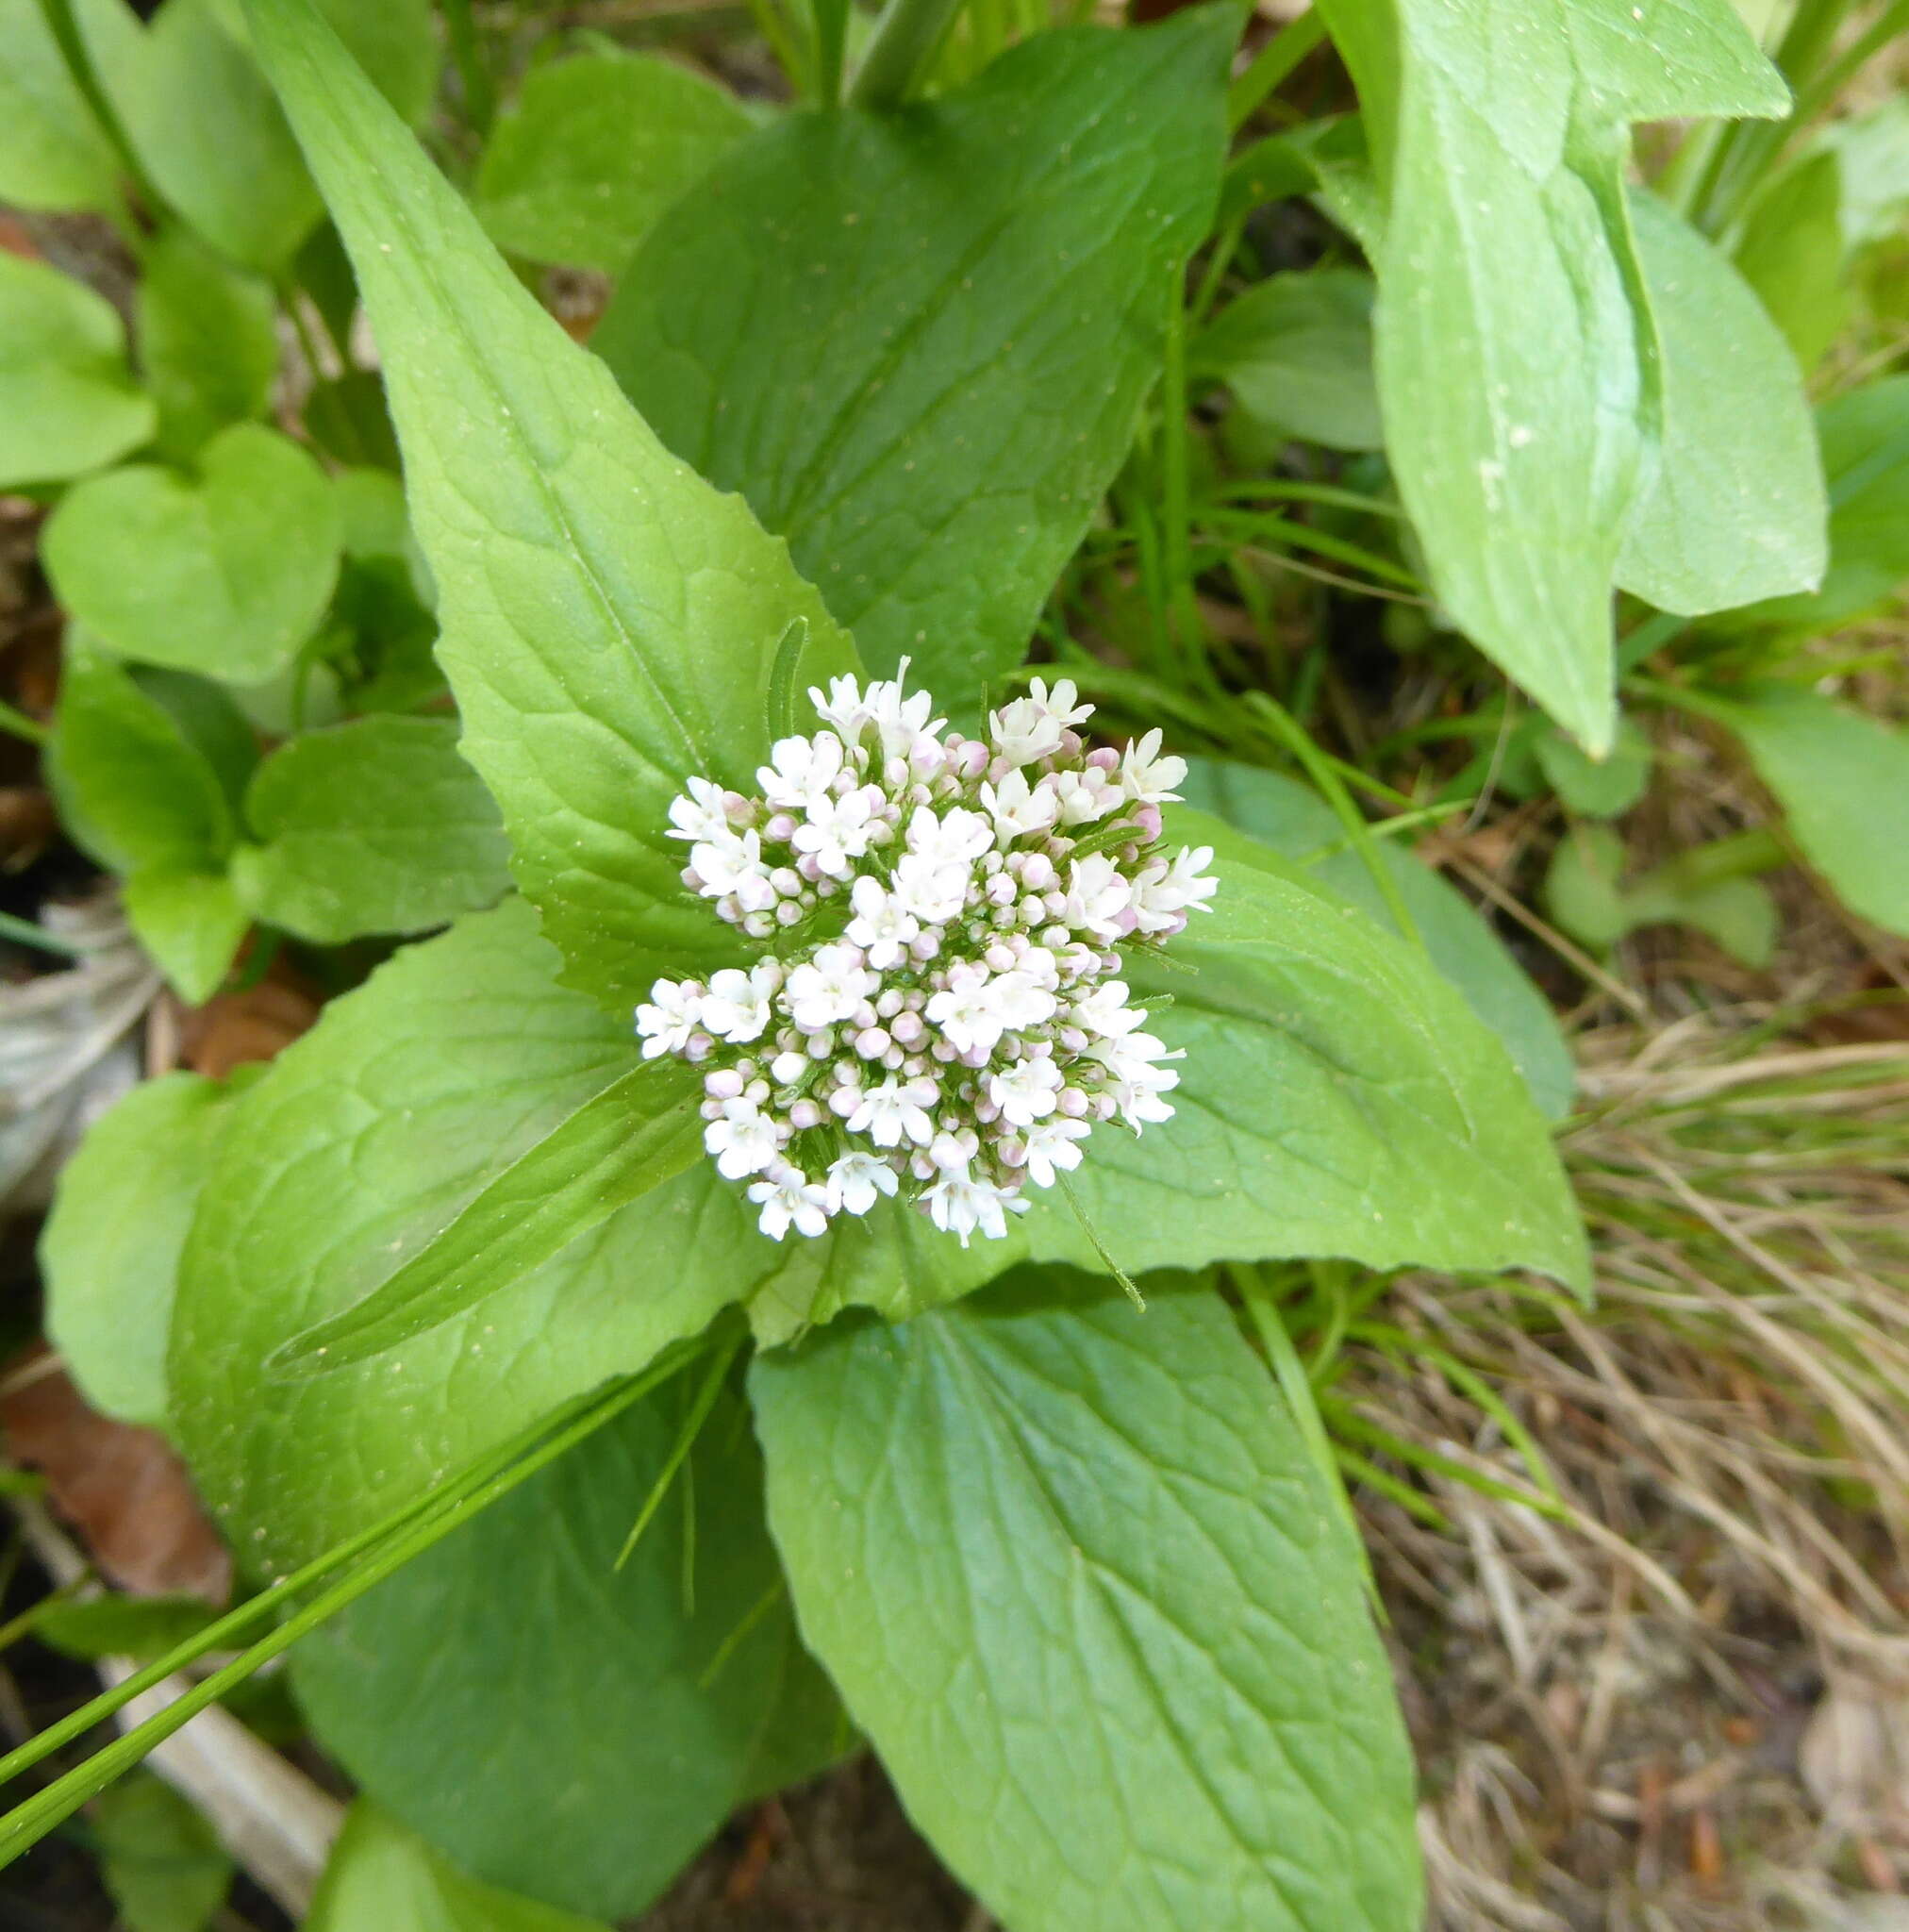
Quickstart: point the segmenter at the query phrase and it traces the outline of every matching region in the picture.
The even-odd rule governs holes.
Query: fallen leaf
[[[202,1008],[185,1012],[180,1023],[180,1051],[183,1063],[205,1076],[224,1079],[240,1064],[270,1060],[311,1026],[319,1011],[319,1000],[289,975],[281,977],[275,974],[255,987],[218,995]]]

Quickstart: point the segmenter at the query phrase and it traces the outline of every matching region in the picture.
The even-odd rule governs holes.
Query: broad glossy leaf
[[[1638,191],[1630,197],[1638,254],[1660,339],[1662,432],[1656,467],[1632,512],[1618,567],[1618,582],[1659,608],[1685,615],[1718,610],[1820,582],[1827,559],[1821,464],[1794,353],[1751,291],[1717,249],[1652,196]]]
[[[229,1091],[220,1083],[182,1071],[139,1085],[91,1127],[77,1153],[61,1172],[38,1252],[46,1286],[46,1331],[92,1408],[124,1421],[158,1427],[166,1414],[165,1357],[178,1261],[224,1112]]]
[[[143,376],[160,408],[160,446],[170,458],[190,458],[218,429],[266,414],[279,361],[274,298],[265,279],[233,268],[184,228],[173,227],[156,238],[147,248],[139,292],[138,354]]]
[[[1614,726],[1610,594],[1624,525],[1643,486],[1660,412],[1652,336],[1622,189],[1629,124],[1668,115],[1782,113],[1785,91],[1727,0],[1480,6],[1457,0],[1324,0],[1322,11],[1357,80],[1386,206],[1386,238],[1374,252],[1381,291],[1376,328],[1378,379],[1390,462],[1425,548],[1438,596],[1463,629],[1594,752],[1607,747]]]
[[[373,1797],[478,1878],[575,1909],[618,1918],[641,1911],[740,1803],[757,1793],[763,1753],[796,1749],[796,1775],[820,1768],[847,1741],[838,1705],[798,1642],[762,1513],[762,1463],[739,1393],[724,1393],[706,1421],[688,1463],[621,1569],[617,1557],[684,1426],[699,1372],[692,1368],[440,1543],[298,1646],[295,1688],[320,1739]],[[710,1677],[722,1649],[772,1591],[779,1598]]]
[[[305,1383],[274,1382],[263,1362],[284,1341],[355,1303],[455,1219],[510,1163],[639,1060],[630,1026],[556,983],[557,955],[537,933],[532,908],[515,899],[399,953],[359,990],[329,1003],[317,1027],[287,1050],[236,1108],[183,1258],[172,1347],[173,1425],[207,1496],[241,1549],[269,1574],[294,1565],[602,1379],[643,1366],[668,1342],[696,1332],[783,1257],[739,1213],[733,1191],[704,1163],[616,1215],[473,1312],[364,1365]]]
[[[740,490],[855,633],[869,664],[885,675],[910,655],[916,678],[957,716],[976,703],[981,683],[1021,660],[1037,613],[1129,448],[1140,403],[1158,374],[1169,275],[1203,237],[1220,184],[1225,64],[1238,21],[1228,8],[1203,8],[1142,32],[1073,29],[1040,34],[996,61],[976,82],[895,114],[799,112],[739,147],[656,225],[592,341],[671,448],[720,484]]]
[[[257,917],[310,941],[332,945],[364,934],[420,932],[496,902],[507,889],[507,849],[493,799],[456,750],[457,727],[450,719],[385,717],[363,718],[290,739],[260,765],[246,794],[245,812],[254,843],[241,849],[233,865],[234,885]]]
[[[319,622],[337,576],[340,537],[340,512],[327,477],[297,443],[262,425],[241,424],[224,430],[203,448],[191,475],[153,465],[131,465],[88,480],[68,493],[46,526],[42,548],[47,570],[64,608],[116,651],[141,661],[198,672],[231,682],[257,682],[285,668]]]
[[[148,439],[158,419],[155,406],[131,382],[119,316],[100,295],[45,265],[0,249],[0,489],[66,480],[101,468]]]
[[[118,165],[111,148],[73,81],[47,24],[40,0],[0,0],[0,45],[7,53],[0,64],[0,200],[26,208],[113,210],[119,206]]]
[[[1840,213],[1843,162],[1833,149],[1809,154],[1773,178],[1751,204],[1733,256],[1735,267],[1781,329],[1806,375],[1814,370],[1838,333],[1849,309],[1849,295],[1840,279],[1845,247]]]
[[[1823,629],[1885,602],[1909,577],[1909,374],[1886,377],[1830,400],[1816,414],[1830,503],[1830,568],[1818,593],[1772,600],[1733,616],[1733,620]]]
[[[1422,1907],[1416,1866],[1412,1764],[1386,1663],[1362,1602],[1359,1559],[1273,1384],[1220,1301],[1205,1291],[1156,1293],[1144,1316],[1118,1295],[1092,1299],[1041,1276],[895,1326],[845,1324],[805,1348],[759,1357],[750,1382],[770,1474],[770,1516],[804,1634],[879,1751],[918,1826],[1004,1924],[1033,1932],[1416,1932]]]
[[[231,1887],[235,1866],[209,1822],[172,1786],[149,1772],[137,1771],[102,1792],[87,1809],[87,1825],[101,1876],[125,1932],[209,1932]]]
[[[57,714],[47,751],[47,772],[75,838],[97,860],[123,875],[146,869],[221,870],[234,839],[234,816],[218,770],[165,706],[144,689],[134,674],[76,631],[69,634]]]
[[[702,1157],[701,1078],[690,1067],[672,1062],[636,1067],[583,1105],[487,1186],[458,1217],[362,1301],[294,1339],[271,1364],[289,1373],[327,1374],[386,1351],[444,1324],[560,1255],[573,1242]]]
[[[1188,356],[1193,371],[1221,380],[1258,425],[1332,447],[1354,450],[1379,449],[1385,442],[1372,368],[1371,312],[1374,285],[1370,275],[1353,269],[1326,269],[1270,275],[1232,302],[1196,341]]]
[[[658,218],[755,124],[733,95],[675,60],[606,50],[538,67],[527,76],[515,106],[498,120],[479,165],[472,198],[485,227],[501,247],[539,261],[578,265],[612,273],[621,270]]]
[[[1773,690],[1728,708],[1728,722],[1744,741],[1759,774],[1776,796],[1804,855],[1851,910],[1895,933],[1909,935],[1909,845],[1903,835],[1909,817],[1909,733],[1813,692]]]
[[[202,1005],[218,991],[232,964],[251,920],[224,874],[191,870],[158,869],[136,872],[123,887],[123,905],[133,932],[180,998],[189,1006]]]
[[[664,966],[732,952],[722,931],[680,887],[681,846],[664,836],[667,802],[691,772],[746,784],[769,748],[768,724],[749,700],[766,687],[778,642],[796,616],[809,622],[800,683],[852,668],[854,647],[741,501],[720,494],[659,444],[604,368],[539,307],[306,0],[246,0],[260,53],[285,97],[355,264],[379,341],[405,459],[414,526],[440,587],[440,658],[459,700],[467,755],[498,798],[514,848],[513,870],[565,958],[566,979],[624,1013]]]
[[[361,1797],[346,1815],[302,1932],[391,1932],[402,1925],[408,1932],[608,1932],[600,1923],[471,1880],[418,1836]]]
[[[1555,1121],[1569,1111],[1575,1083],[1573,1060],[1550,1006],[1477,911],[1435,872],[1392,841],[1381,841],[1382,859],[1396,883],[1433,962],[1464,998],[1477,1019],[1499,1035],[1544,1115]],[[1264,841],[1387,929],[1394,924],[1389,908],[1330,807],[1310,787],[1279,774],[1221,760],[1194,758],[1182,789],[1187,801]]]

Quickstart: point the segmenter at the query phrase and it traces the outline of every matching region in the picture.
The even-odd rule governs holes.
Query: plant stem
[[[28,717],[9,704],[0,701],[0,732],[5,732],[35,745],[44,745],[48,741],[50,734],[47,726]]]
[[[41,9],[70,76],[118,157],[121,165],[148,212],[157,215],[167,207],[143,169],[128,135],[100,80],[73,11],[72,0],[40,0]]]
[[[893,108],[903,102],[959,12],[963,0],[888,0],[872,34],[864,59],[849,94],[855,105],[877,109]]]
[[[0,912],[0,939],[5,939],[55,955],[70,958],[83,956],[84,949],[73,941],[53,934],[38,924],[9,913]]]
[[[1267,98],[1327,36],[1324,21],[1317,6],[1282,29],[1264,45],[1246,69],[1230,86],[1227,104],[1229,127],[1237,131]]]

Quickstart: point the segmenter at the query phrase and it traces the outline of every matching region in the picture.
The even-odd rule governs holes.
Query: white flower
[[[1121,787],[1128,799],[1145,805],[1177,801],[1180,795],[1171,789],[1185,778],[1187,767],[1185,759],[1176,756],[1160,757],[1163,733],[1157,727],[1147,732],[1137,745],[1129,741],[1120,770]]]
[[[1133,903],[1138,930],[1150,934],[1177,929],[1183,924],[1186,911],[1191,908],[1211,911],[1204,903],[1218,889],[1218,879],[1203,874],[1214,856],[1211,847],[1183,848],[1170,868],[1164,859],[1154,859],[1142,871],[1133,889]]]
[[[1004,1071],[989,1074],[988,1084],[988,1096],[1008,1123],[1023,1128],[1054,1110],[1064,1078],[1052,1058],[1026,1058]]]
[[[769,880],[769,867],[762,862],[759,833],[753,829],[740,834],[726,830],[721,837],[696,845],[690,851],[690,867],[704,883],[705,894],[713,898],[734,893],[745,911],[765,910],[775,903],[776,894]]]
[[[1171,1118],[1174,1108],[1160,1096],[1179,1084],[1177,1070],[1156,1063],[1182,1056],[1178,1053],[1170,1054],[1160,1040],[1143,1033],[1132,1033],[1120,1040],[1102,1040],[1088,1049],[1089,1057],[1099,1060],[1108,1071],[1107,1091],[1111,1093],[1122,1117],[1133,1126]]]
[[[1004,1029],[1022,1032],[1041,1024],[1053,1017],[1059,1005],[1053,988],[1053,957],[1040,948],[1032,951],[1047,961],[1050,970],[1045,979],[1038,970],[1032,954],[1014,969],[994,977],[989,988],[992,1010],[999,1018]]]
[[[922,1196],[935,1225],[943,1231],[955,1233],[966,1249],[971,1234],[977,1231],[993,1240],[1005,1236],[1004,1208],[1023,1213],[1029,1205],[988,1181],[972,1178],[963,1170],[947,1171]]]
[[[960,914],[972,876],[971,864],[937,865],[919,853],[905,853],[897,862],[893,877],[893,897],[905,913],[926,925],[941,925]]]
[[[725,808],[726,793],[722,788],[705,778],[690,776],[687,781],[687,795],[679,795],[672,799],[668,810],[671,824],[667,836],[697,841],[718,840],[733,832]]]
[[[1055,1113],[1027,1127],[1021,1135],[1029,1176],[1041,1188],[1051,1187],[1054,1184],[1055,1170],[1073,1170],[1081,1164],[1082,1150],[1079,1144],[1090,1132],[1088,1122]]]
[[[828,1191],[825,1185],[806,1182],[799,1170],[788,1168],[772,1177],[751,1184],[747,1198],[762,1207],[758,1224],[762,1233],[780,1242],[792,1224],[799,1234],[814,1239],[825,1231],[830,1211]]]
[[[1057,680],[1051,694],[1044,681],[1037,676],[1031,683],[1031,694],[1015,700],[989,717],[989,729],[998,749],[1016,766],[1030,764],[1059,750],[1064,730],[1086,720],[1095,708],[1092,705],[1077,706],[1077,691],[1071,680]]]
[[[805,808],[805,821],[797,826],[790,841],[796,850],[814,857],[822,874],[838,879],[849,876],[853,860],[866,855],[874,826],[881,822],[875,815],[886,800],[879,787],[857,788],[839,797],[827,794],[810,800]]]
[[[933,697],[925,691],[904,695],[909,658],[900,660],[896,679],[871,684],[865,700],[870,718],[879,732],[884,758],[902,758],[917,768],[931,768],[939,763],[941,748],[936,736],[945,728],[946,719],[931,717]]]
[[[1102,768],[1090,765],[1079,771],[1062,771],[1052,775],[1062,824],[1070,825],[1092,822],[1113,811],[1125,802],[1120,785]]]
[[[1064,919],[1068,925],[1109,941],[1121,935],[1121,915],[1131,908],[1133,890],[1110,856],[1099,852],[1071,864]]]
[[[790,970],[784,988],[785,1006],[796,1026],[806,1032],[818,1032],[838,1022],[850,1018],[867,998],[879,990],[879,975],[865,967],[859,951],[852,945],[835,944],[822,946],[811,959]]]
[[[1128,1007],[1129,989],[1123,980],[1106,979],[1095,983],[1087,993],[1073,999],[1070,1010],[1071,1023],[1087,1032],[1106,1038],[1118,1038],[1131,1032],[1146,1022],[1149,1016],[1145,1009]]]
[[[950,969],[945,988],[934,993],[926,1003],[925,1016],[959,1054],[991,1053],[1006,1025],[999,981],[976,965],[962,961]]]
[[[865,1135],[880,1147],[897,1147],[905,1138],[918,1146],[925,1146],[934,1139],[935,1125],[926,1108],[940,1098],[938,1087],[928,1080],[905,1081],[891,1077],[881,1086],[864,1091],[860,1105],[846,1122],[850,1132]]]
[[[831,679],[827,700],[818,687],[809,687],[808,697],[818,716],[837,733],[846,746],[855,747],[864,725],[872,721],[874,713],[854,675],[841,675]],[[872,692],[880,687],[871,687]]]
[[[650,1003],[639,1004],[636,1010],[636,1031],[643,1040],[642,1058],[648,1060],[669,1054],[680,1054],[700,1024],[701,990],[692,982],[658,978],[653,985]]]
[[[899,1182],[893,1169],[875,1156],[860,1152],[850,1152],[837,1158],[829,1168],[827,1182],[831,1209],[846,1211],[856,1216],[864,1215],[873,1207],[878,1195],[894,1196]]]
[[[1004,845],[1018,839],[1041,836],[1054,826],[1059,817],[1060,798],[1054,785],[1044,778],[1031,785],[1023,771],[1015,770],[996,785],[982,783],[981,796],[995,824],[996,841]]]
[[[865,875],[855,880],[851,891],[851,906],[855,916],[850,921],[844,937],[863,949],[869,966],[883,973],[898,965],[921,929],[919,919],[874,877]]]
[[[763,960],[749,972],[727,968],[713,974],[701,1007],[702,1024],[717,1038],[742,1044],[759,1038],[771,1017],[771,998],[781,983],[781,967],[773,960]]]
[[[777,741],[772,749],[772,764],[757,769],[757,781],[767,801],[775,808],[790,810],[805,810],[813,801],[826,797],[843,768],[844,749],[841,741],[830,732],[819,732],[808,738],[789,737]]]
[[[784,1139],[774,1120],[763,1114],[755,1102],[739,1096],[723,1104],[722,1116],[708,1124],[705,1131],[705,1150],[716,1158],[719,1174],[734,1181],[769,1168],[779,1158]]]
[[[936,869],[966,867],[991,848],[995,839],[988,819],[981,813],[954,806],[938,817],[933,809],[923,805],[911,815],[905,834],[908,850],[923,863]]]

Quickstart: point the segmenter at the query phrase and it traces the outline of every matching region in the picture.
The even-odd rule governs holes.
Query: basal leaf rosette
[[[946,734],[928,693],[905,691],[906,662],[897,679],[861,686],[851,676],[808,692],[823,728],[777,741],[752,797],[698,777],[670,805],[671,834],[689,843],[684,883],[767,955],[703,980],[659,978],[636,1015],[646,1058],[675,1055],[704,1070],[705,1145],[723,1177],[746,1185],[765,1235],[820,1237],[837,1214],[863,1215],[885,1194],[913,1201],[946,1233],[1001,1237],[1028,1183],[1046,1188],[1077,1164],[1094,1126],[1116,1122],[1134,1131],[1170,1118],[1177,1073],[1120,974],[1124,950],[1160,947],[1215,891],[1210,848],[1165,850],[1159,813],[1187,767],[1161,753],[1158,730],[1125,747],[1087,750],[1077,728],[1091,713],[1070,681],[1043,682],[989,715],[986,740]]]

